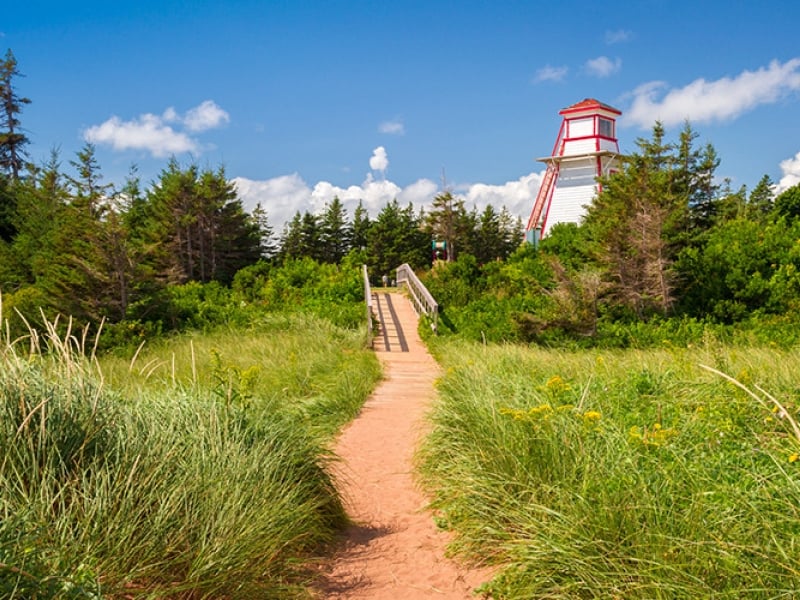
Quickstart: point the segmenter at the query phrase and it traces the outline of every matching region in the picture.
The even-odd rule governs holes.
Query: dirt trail
[[[349,514],[356,525],[349,528],[339,551],[327,567],[318,589],[320,598],[332,600],[409,600],[433,598],[448,600],[475,598],[470,591],[490,577],[488,571],[466,569],[443,556],[449,535],[436,529],[430,512],[425,510],[426,499],[415,485],[412,475],[412,457],[423,433],[423,418],[434,395],[434,381],[440,370],[420,340],[416,331],[417,320],[408,300],[400,294],[391,294],[382,301],[396,316],[402,331],[390,332],[392,351],[386,351],[382,338],[376,339],[376,350],[384,368],[385,378],[367,402],[360,415],[339,436],[335,450],[342,460],[337,474]],[[400,351],[396,336],[407,345],[408,352]]]

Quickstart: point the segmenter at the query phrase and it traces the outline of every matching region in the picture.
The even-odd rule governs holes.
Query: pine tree
[[[774,188],[774,184],[769,175],[765,174],[759,181],[750,194],[748,200],[748,206],[754,218],[759,218],[769,214],[772,210],[775,197]]]
[[[319,221],[319,240],[322,259],[326,262],[338,264],[344,257],[350,249],[351,245],[352,231],[347,221],[347,213],[338,197],[334,197],[332,201],[327,203]]]
[[[262,254],[262,236],[258,221],[244,211],[233,184],[227,180],[224,169],[199,171],[195,164],[183,169],[173,157],[162,172],[157,182],[148,192],[144,202],[137,208],[135,237],[141,241],[146,252],[148,261],[157,277],[167,283],[184,283],[190,281],[208,282],[213,280],[229,283],[238,269],[258,261]]]
[[[9,48],[4,60],[0,62],[0,170],[10,177],[14,181],[19,180],[19,175],[23,168],[26,155],[24,149],[29,140],[22,132],[19,118],[23,105],[31,103],[30,99],[18,95],[14,87],[14,79],[21,74],[17,67],[17,62],[13,53]]]
[[[371,222],[367,211],[364,207],[362,201],[360,201],[354,211],[351,229],[351,247],[357,249],[367,249],[369,230],[371,226]]]
[[[713,148],[709,146],[699,152],[694,150],[692,145],[695,135],[687,124],[681,134],[678,148],[664,142],[664,128],[657,122],[649,140],[637,140],[640,151],[623,159],[621,171],[601,179],[602,189],[589,208],[584,222],[594,243],[598,261],[605,266],[607,280],[617,301],[642,318],[653,311],[667,314],[675,303],[677,278],[673,265],[678,251],[691,237],[690,223],[700,230],[708,227],[719,207],[713,201],[716,189],[712,183],[714,171],[718,162]],[[688,219],[690,205],[693,209],[693,220]]]
[[[422,218],[415,213],[413,205],[409,204],[406,208],[401,208],[396,199],[387,204],[378,215],[370,228],[368,244],[369,266],[372,273],[379,277],[385,275],[391,278],[396,268],[407,262],[413,269],[429,265],[430,238],[422,228]]]

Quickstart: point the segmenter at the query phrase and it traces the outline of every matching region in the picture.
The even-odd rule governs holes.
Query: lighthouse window
[[[609,119],[600,118],[598,125],[598,132],[601,137],[613,138],[613,121]]]

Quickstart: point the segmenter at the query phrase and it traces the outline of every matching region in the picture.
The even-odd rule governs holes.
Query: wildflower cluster
[[[630,428],[628,437],[632,442],[639,443],[647,447],[660,447],[665,445],[673,438],[678,435],[678,431],[673,428],[663,428],[660,423],[655,423],[651,426],[642,426],[644,427],[634,426]]]

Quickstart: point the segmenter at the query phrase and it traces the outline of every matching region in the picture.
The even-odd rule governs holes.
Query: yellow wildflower
[[[601,413],[597,411],[586,411],[588,412],[584,413],[583,418],[588,421],[596,421],[601,419]]]

